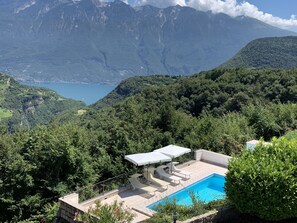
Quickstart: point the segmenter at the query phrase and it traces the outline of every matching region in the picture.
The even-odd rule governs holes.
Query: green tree
[[[290,141],[284,138],[278,140],[274,139],[272,145],[264,145],[263,143],[259,145],[253,150],[247,150],[238,156],[232,159],[228,167],[229,170],[226,176],[226,180],[225,189],[228,199],[237,207],[240,212],[255,215],[266,220],[271,220],[275,221],[297,217],[297,139]]]

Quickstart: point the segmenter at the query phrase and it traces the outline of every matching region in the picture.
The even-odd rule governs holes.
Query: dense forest
[[[137,168],[124,160],[124,155],[139,152],[146,152],[171,143],[195,149],[202,148],[226,154],[240,153],[246,141],[262,137],[267,140],[274,136],[279,136],[297,128],[297,70],[255,69],[242,69],[216,69],[189,77],[177,77],[173,78],[158,76],[132,78],[122,83],[106,98],[91,107],[85,107],[79,116],[77,108],[61,114],[47,126],[40,125],[28,131],[21,128],[14,133],[5,133],[0,136],[0,170],[1,174],[0,187],[0,222],[10,221],[14,222],[29,219],[34,222],[42,218],[47,211],[48,204],[55,201],[60,196],[67,193],[119,174],[133,172]]]
[[[27,129],[34,126],[38,124],[46,124],[50,122],[53,117],[66,110],[73,108],[83,107],[84,103],[62,97],[53,91],[45,88],[32,87],[20,84],[12,78],[10,76],[0,73],[0,124],[3,131],[7,130],[11,132],[20,127]]]
[[[231,68],[247,67],[254,68],[285,68],[285,69],[297,67],[297,36],[289,36],[287,37],[283,37],[263,38],[252,41],[243,48],[232,58],[228,61],[222,65],[222,67]]]

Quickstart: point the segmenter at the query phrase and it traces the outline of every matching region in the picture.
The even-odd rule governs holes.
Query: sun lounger
[[[180,183],[180,180],[183,178],[166,173],[164,169],[167,166],[162,165],[158,167],[157,167],[156,171],[160,177],[160,178],[164,179],[177,183],[177,182]]]
[[[147,180],[148,181],[156,185],[160,186],[165,189],[167,189],[169,184],[171,183],[168,182],[154,177],[154,173],[155,169],[153,168],[148,168],[146,169],[145,170],[143,176],[144,174],[144,176]]]
[[[168,166],[174,174],[175,171],[175,173],[179,173],[180,174],[185,175],[186,178],[190,178],[191,174],[191,172],[182,170],[177,168],[174,164],[175,163],[169,163]]]
[[[130,182],[134,190],[135,189],[139,189],[144,191],[148,193],[152,193],[155,194],[155,192],[157,189],[157,188],[147,185],[141,183],[137,177],[133,176],[132,175],[129,179]]]

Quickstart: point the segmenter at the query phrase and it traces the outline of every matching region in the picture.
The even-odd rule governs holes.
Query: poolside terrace
[[[119,202],[123,202],[125,208],[129,209],[135,215],[134,222],[140,222],[151,217],[155,212],[145,207],[192,184],[214,173],[225,175],[227,171],[227,167],[228,161],[231,157],[216,153],[203,150],[196,150],[194,160],[188,162],[180,165],[178,167],[183,170],[188,171],[192,173],[190,179],[184,178],[184,175],[175,174],[178,176],[182,177],[183,179],[180,184],[171,183],[166,190],[162,190],[157,191],[154,195],[146,193],[140,190],[134,190],[129,186],[124,189],[112,191],[86,201],[79,203],[77,194],[73,194],[67,198],[67,196],[60,198],[60,202],[65,202],[71,205],[77,210],[83,211],[87,211],[91,207],[95,206],[96,201],[100,200],[102,203],[111,204],[116,200]]]

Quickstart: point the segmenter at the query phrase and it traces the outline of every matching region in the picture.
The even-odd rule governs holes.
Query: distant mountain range
[[[26,129],[39,124],[46,124],[50,122],[54,116],[55,116],[66,110],[77,108],[85,106],[84,103],[62,97],[53,91],[45,88],[31,87],[24,85],[19,84],[19,83],[9,76],[4,74],[0,73],[0,127],[3,123],[4,129],[11,131],[13,131],[18,128],[22,127]]]
[[[246,17],[239,17],[233,18],[223,14],[197,11],[193,8],[176,6],[161,9],[150,6],[145,6],[134,8],[120,1],[105,3],[98,0],[0,0],[0,69],[21,80],[33,81],[68,82],[116,82],[136,75],[161,74],[180,75],[189,74],[213,68],[221,64],[231,57],[246,44],[252,40],[263,37],[295,35],[295,33],[276,28],[254,19]]]
[[[254,68],[297,68],[297,37],[291,37],[267,38],[258,39],[253,41],[248,44],[242,49],[232,58],[221,66],[231,68],[245,67]]]

